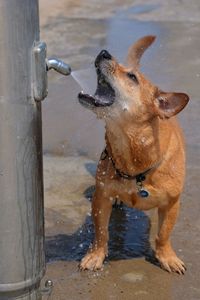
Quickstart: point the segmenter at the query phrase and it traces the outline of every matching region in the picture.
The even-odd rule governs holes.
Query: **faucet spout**
[[[70,75],[71,71],[71,67],[67,64],[61,60],[54,57],[53,57],[51,58],[50,58],[46,60],[47,70],[48,71],[52,69],[53,69],[58,72],[65,76]]]

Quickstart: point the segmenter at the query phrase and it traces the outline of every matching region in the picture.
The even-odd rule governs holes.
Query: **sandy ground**
[[[104,144],[104,133],[103,124],[76,102],[76,95],[81,89],[71,77],[64,79],[52,72],[49,75],[49,97],[44,101],[43,110],[45,203],[47,270],[44,280],[48,278],[53,279],[54,287],[50,296],[46,295],[44,299],[62,300],[73,299],[106,299],[138,299],[195,300],[200,299],[199,274],[200,270],[199,203],[200,154],[199,82],[200,78],[199,41],[200,1],[155,1],[126,1],[115,0],[103,1],[89,0],[85,1],[49,0],[40,0],[41,39],[47,42],[49,55],[55,55],[69,63],[73,70],[88,68],[93,62],[95,56],[101,48],[107,47],[121,59],[125,56],[128,45],[139,36],[152,33],[157,35],[157,43],[145,56],[143,68],[146,74],[164,89],[171,89],[185,91],[190,95],[191,101],[187,108],[179,117],[186,136],[187,152],[187,176],[182,201],[180,217],[173,234],[173,244],[180,257],[185,261],[188,268],[185,276],[170,275],[149,262],[141,255],[137,258],[123,257],[118,252],[126,250],[126,240],[123,246],[115,241],[118,249],[112,250],[116,255],[106,263],[103,271],[94,273],[90,272],[79,272],[78,261],[82,256],[91,237],[87,230],[91,227],[90,210],[90,199],[92,195],[96,162]],[[152,233],[148,236],[152,244],[156,228],[156,215],[153,211],[146,217],[151,221]],[[134,228],[135,224],[135,214],[131,220]],[[136,237],[141,240],[138,230]],[[142,219],[137,224],[143,226]],[[120,221],[126,223],[126,219]],[[126,231],[122,231],[126,236]]]

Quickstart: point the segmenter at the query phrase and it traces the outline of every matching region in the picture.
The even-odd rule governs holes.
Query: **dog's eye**
[[[137,83],[138,83],[138,80],[135,74],[131,72],[128,72],[127,75],[130,79]]]

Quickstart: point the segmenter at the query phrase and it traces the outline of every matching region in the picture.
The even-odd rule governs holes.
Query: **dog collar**
[[[154,169],[160,164],[160,162],[148,169],[143,172],[136,175],[130,175],[123,172],[122,172],[116,168],[115,163],[113,159],[109,154],[106,148],[105,149],[101,155],[101,160],[104,160],[109,156],[116,171],[117,175],[118,175],[123,178],[129,180],[136,180],[136,184],[138,192],[138,195],[143,198],[145,198],[149,196],[149,194],[148,190],[144,188],[143,183],[144,180],[145,182],[146,176],[147,174]]]

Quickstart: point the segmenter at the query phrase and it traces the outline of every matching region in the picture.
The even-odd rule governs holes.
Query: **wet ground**
[[[148,1],[148,5],[143,1],[123,1],[117,0],[101,1],[66,1],[41,0],[41,38],[47,42],[49,55],[55,55],[69,63],[74,71],[92,67],[94,58],[101,49],[106,48],[120,60],[124,60],[128,46],[136,39],[144,35],[151,34],[157,35],[156,43],[144,56],[142,68],[146,75],[163,89],[186,92],[190,95],[191,100],[184,112],[180,114],[180,121],[186,135],[187,157],[187,175],[179,220],[174,230],[172,239],[175,248],[188,267],[186,275],[181,277],[164,272],[148,261],[152,251],[149,240],[152,244],[156,229],[156,215],[154,211],[146,214],[123,207],[114,208],[110,226],[111,238],[109,246],[109,256],[103,271],[94,273],[88,272],[79,272],[77,266],[92,238],[93,234],[90,212],[90,203],[93,191],[96,163],[104,145],[104,128],[102,123],[90,112],[81,107],[76,100],[80,87],[71,76],[64,78],[52,72],[49,75],[49,95],[43,104],[44,163],[45,191],[46,241],[47,267],[46,278],[51,278],[55,284],[50,299],[64,300],[69,299],[167,299],[185,299],[195,300],[200,299],[200,238],[199,234],[200,226],[199,214],[200,144],[199,91],[200,75],[199,42],[200,30],[200,1]]]

